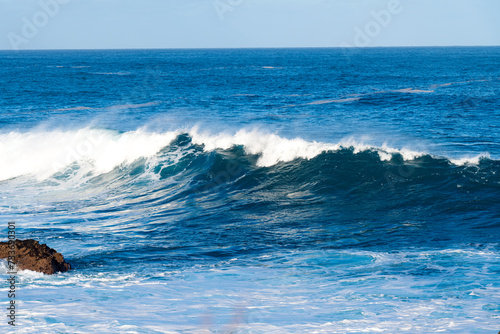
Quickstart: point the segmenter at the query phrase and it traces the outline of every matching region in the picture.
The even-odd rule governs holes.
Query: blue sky
[[[112,48],[187,48],[242,47],[328,47],[351,46],[417,46],[458,45],[500,45],[500,0],[0,0],[0,49],[89,49]]]

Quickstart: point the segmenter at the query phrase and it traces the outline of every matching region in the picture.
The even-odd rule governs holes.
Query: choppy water
[[[20,238],[34,238],[62,252],[76,270],[50,277],[28,271],[20,273],[18,333],[404,333],[492,333],[500,329],[499,236],[500,224],[500,120],[500,48],[378,48],[359,50],[323,49],[119,51],[46,51],[0,52],[0,222],[15,221]],[[7,286],[1,288],[1,305],[7,305]]]

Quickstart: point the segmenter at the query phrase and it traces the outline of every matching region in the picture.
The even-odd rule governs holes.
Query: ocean
[[[500,116],[500,47],[427,48],[134,50],[42,51],[0,51],[0,220],[3,241],[7,240],[7,223],[15,221],[17,238],[38,240],[62,253],[74,270],[50,276],[28,271],[18,272],[16,333],[488,333],[500,331]],[[1,286],[2,332],[14,331],[7,323],[7,283]],[[5,279],[8,269],[4,260],[0,272]]]

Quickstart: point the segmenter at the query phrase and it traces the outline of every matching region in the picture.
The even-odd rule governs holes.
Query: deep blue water
[[[326,333],[398,332],[493,333],[500,329],[500,259],[498,237],[500,230],[500,47],[444,48],[65,51],[0,52],[0,222],[15,221],[19,237],[37,239],[60,251],[76,269],[50,277],[26,271],[21,273],[19,333]]]

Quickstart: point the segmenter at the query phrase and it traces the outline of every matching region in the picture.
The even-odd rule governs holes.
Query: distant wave
[[[161,101],[152,101],[154,102],[150,102],[138,104],[127,104],[113,105],[106,107],[91,107],[81,106],[68,108],[56,109],[50,111],[68,111],[89,110],[99,110],[120,109],[131,109],[142,108],[156,105],[161,104]]]
[[[411,87],[399,89],[387,90],[381,90],[367,93],[357,94],[351,94],[339,98],[318,100],[319,101],[313,101],[308,103],[288,105],[283,107],[291,107],[303,105],[316,105],[336,103],[342,103],[355,102],[361,100],[362,98],[379,94],[396,93],[424,94],[429,93],[434,93],[437,89],[450,86],[464,84],[480,82],[485,82],[497,80],[500,78],[492,78],[490,79],[484,79],[470,80],[459,82],[451,82],[440,84],[433,84],[426,88],[417,88]]]
[[[90,74],[101,75],[111,75],[124,76],[129,75],[132,73],[128,72],[95,72]]]

